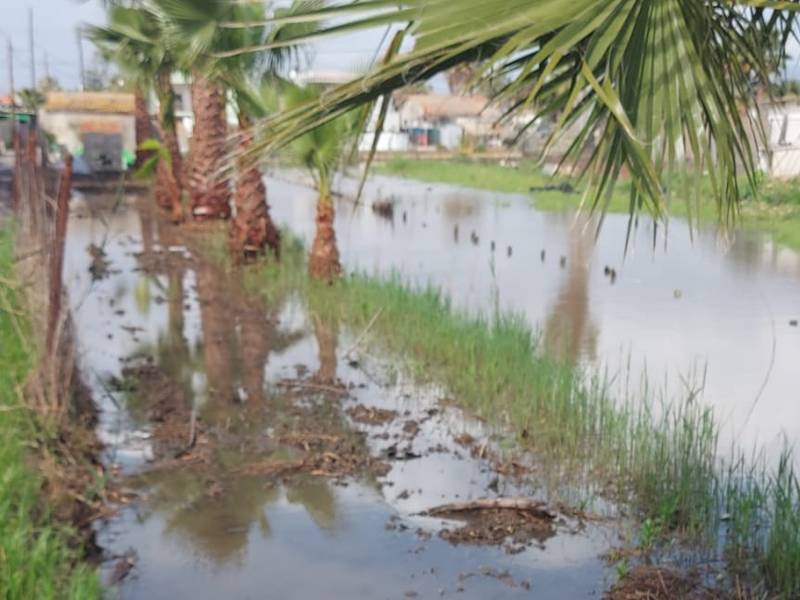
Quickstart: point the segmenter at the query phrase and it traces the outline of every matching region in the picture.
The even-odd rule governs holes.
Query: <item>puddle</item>
[[[493,495],[537,497],[542,491],[533,482],[493,470],[495,443],[473,452],[475,444],[495,439],[496,432],[452,407],[440,404],[442,389],[417,387],[400,375],[387,379],[381,357],[345,360],[355,336],[335,323],[319,322],[290,294],[266,306],[247,297],[235,277],[196,257],[177,235],[175,229],[129,199],[114,209],[111,198],[76,196],[69,228],[65,263],[83,373],[101,409],[99,432],[106,447],[105,461],[121,472],[120,485],[139,496],[96,532],[107,559],[101,570],[105,581],[118,580],[121,599],[164,597],[231,598],[489,598],[539,597],[548,599],[598,597],[614,577],[600,557],[615,541],[615,527],[558,514],[553,522],[509,534],[509,544],[490,546],[451,534],[466,524],[453,514],[426,516],[421,514],[440,505]],[[101,247],[107,264],[100,278],[89,271]]]
[[[652,225],[641,222],[628,257],[623,256],[627,217],[609,214],[597,243],[593,244],[593,230],[583,234],[571,215],[539,212],[531,207],[530,198],[377,176],[368,183],[362,207],[354,210],[350,201],[338,201],[337,232],[344,267],[376,274],[398,271],[415,285],[432,283],[451,296],[455,305],[473,311],[491,311],[496,306],[525,315],[543,334],[545,345],[566,358],[632,377],[634,382],[646,370],[651,387],[667,386],[673,395],[682,392],[685,379],[706,377],[704,400],[714,406],[717,419],[723,426],[721,447],[727,448],[734,439],[746,447],[761,444],[777,454],[783,447],[784,436],[792,443],[800,439],[800,403],[795,402],[800,360],[800,330],[790,323],[800,317],[800,254],[776,247],[766,236],[746,231],[724,252],[714,231],[703,228],[692,241],[686,223],[676,220],[670,224],[667,248],[660,232],[654,249]],[[274,219],[309,242],[313,234],[315,193],[292,182],[299,174],[282,172],[267,179]],[[352,193],[354,182],[344,179],[341,188]],[[385,202],[373,210],[375,200]]]

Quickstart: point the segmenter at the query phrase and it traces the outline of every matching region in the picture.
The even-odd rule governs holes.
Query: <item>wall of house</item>
[[[766,130],[767,148],[759,147],[760,168],[774,177],[789,178],[800,176],[800,104],[777,104],[762,108]]]
[[[123,150],[136,153],[135,120],[133,115],[123,115],[53,111],[41,111],[40,122],[43,129],[55,136],[58,143],[64,145],[68,151],[74,154],[80,154],[83,149],[82,133],[86,132],[109,133],[118,133],[121,137]]]

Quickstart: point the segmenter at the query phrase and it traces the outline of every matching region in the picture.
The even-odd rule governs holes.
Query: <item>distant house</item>
[[[19,130],[23,138],[25,137],[27,124],[35,121],[35,116],[31,113],[26,111],[20,107],[18,102],[14,102],[9,95],[2,95],[0,98],[0,154],[7,152],[13,145],[12,135],[13,129],[13,124],[12,115],[17,123],[21,126]]]
[[[500,110],[489,104],[489,99],[484,96],[459,96],[428,94],[412,94],[400,96],[400,128],[408,133],[412,144],[418,146],[443,147],[449,149],[457,149],[465,135],[477,143],[488,145],[500,145],[504,134],[497,125],[497,121],[501,115]]]
[[[775,177],[782,178],[791,178],[800,176],[800,97],[790,96],[760,105],[762,121],[766,135],[766,147],[762,142],[757,143],[760,168],[765,172]]]
[[[40,114],[41,127],[54,136],[58,143],[64,146],[69,152],[85,161],[86,167],[94,173],[120,171],[134,159],[136,148],[134,106],[134,95],[125,93],[93,92],[50,92]]]

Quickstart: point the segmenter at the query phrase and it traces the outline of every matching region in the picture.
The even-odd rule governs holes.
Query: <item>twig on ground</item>
[[[305,388],[334,393],[340,395],[349,395],[348,391],[337,387],[307,382],[293,381],[281,381],[276,384],[276,386],[290,388],[292,387]]]
[[[344,355],[347,359],[357,348],[363,340],[375,323],[382,313],[383,307],[378,309],[365,328],[357,338],[351,347],[347,351]]]

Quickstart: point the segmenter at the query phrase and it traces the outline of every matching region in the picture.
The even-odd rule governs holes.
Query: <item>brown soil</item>
[[[205,448],[207,444],[203,423],[199,421],[192,425],[189,403],[184,390],[174,382],[170,376],[158,367],[148,364],[124,369],[125,387],[136,399],[137,405],[133,411],[153,426],[152,435],[155,461],[160,461],[181,458],[191,450],[195,459],[199,459],[200,455],[198,448]]]
[[[370,425],[384,425],[396,419],[398,415],[397,411],[371,407],[369,408],[362,405],[359,405],[346,411],[347,413],[354,422]]]
[[[639,566],[629,571],[603,598],[607,600],[722,600],[722,596],[701,585],[699,578],[693,574],[682,574],[672,569],[652,566]]]
[[[503,545],[508,552],[518,552],[535,542],[540,544],[556,534],[554,516],[544,512],[509,509],[476,509],[467,511],[447,512],[437,512],[436,515],[448,519],[464,521],[466,525],[457,529],[445,528],[440,531],[440,537],[454,545],[464,544],[483,545]]]

